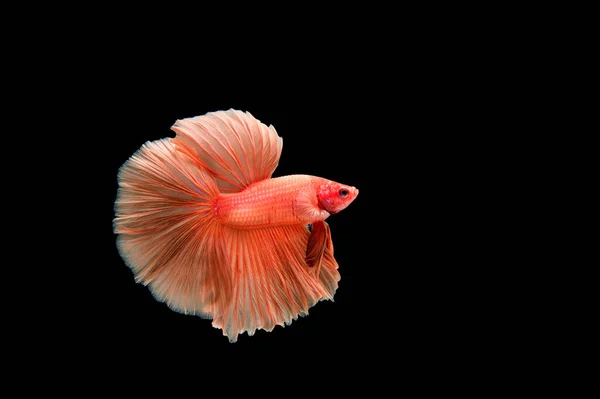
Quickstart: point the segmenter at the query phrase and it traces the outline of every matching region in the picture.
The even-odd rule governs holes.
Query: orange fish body
[[[177,121],[173,128],[177,137],[147,143],[123,165],[119,173],[119,187],[115,208],[114,229],[120,254],[134,273],[137,281],[148,286],[157,300],[166,302],[172,310],[212,319],[213,327],[221,328],[232,343],[243,331],[252,336],[257,329],[271,330],[277,325],[286,326],[320,300],[333,299],[340,277],[333,253],[330,229],[324,219],[346,208],[358,195],[358,189],[315,176],[298,175],[270,178],[281,155],[282,141],[272,126],[267,127],[247,113],[231,110]]]
[[[306,175],[291,175],[283,177],[268,179],[252,184],[239,193],[221,195],[215,202],[215,209],[216,215],[224,224],[240,228],[256,228],[274,226],[300,224],[309,224],[326,219],[330,214],[319,201],[319,192],[331,182],[322,178]]]

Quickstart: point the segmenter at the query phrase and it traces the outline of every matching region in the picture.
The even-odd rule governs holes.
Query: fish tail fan
[[[268,126],[255,119],[250,113],[233,110],[213,112],[200,116],[178,120],[171,129],[177,133],[173,141],[177,149],[189,155],[198,165],[207,170],[215,177],[217,185],[222,193],[239,192],[245,187],[254,182],[270,178],[278,164],[282,149],[282,139],[277,133],[273,126]]]
[[[223,267],[226,263],[221,243],[223,228],[215,219],[212,208],[214,200],[219,194],[214,177],[199,167],[185,154],[176,150],[171,138],[145,143],[119,170],[119,185],[115,207],[114,232],[118,234],[117,243],[120,254],[134,273],[137,282],[147,285],[157,300],[164,302],[175,311],[209,317],[227,304],[232,292],[232,282],[230,268]]]
[[[238,335],[246,332],[252,336],[258,328],[270,331],[277,325],[283,326],[288,325],[299,317],[308,314],[308,310],[319,301],[333,298],[339,279],[337,266],[331,252],[326,251],[323,257],[323,264],[319,276],[315,275],[314,268],[307,265],[305,258],[310,233],[304,225],[291,225],[248,230],[228,228],[224,233],[225,243],[225,255],[229,260],[235,280],[230,305],[214,315],[213,326],[221,329],[231,342],[237,341]]]

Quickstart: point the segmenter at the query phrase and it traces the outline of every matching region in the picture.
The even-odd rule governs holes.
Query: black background
[[[212,14],[203,2],[201,12],[154,10],[100,7],[75,15],[70,8],[60,20],[41,10],[42,29],[29,36],[32,12],[7,37],[7,80],[7,119],[17,126],[5,129],[5,197],[8,201],[5,229],[21,248],[8,241],[6,270],[24,272],[20,279],[3,281],[17,293],[5,298],[5,307],[24,319],[5,327],[25,339],[5,342],[23,365],[28,385],[37,385],[29,373],[38,365],[44,375],[68,365],[68,372],[59,373],[70,387],[82,376],[102,376],[85,388],[98,388],[120,378],[151,388],[169,371],[176,372],[179,384],[196,390],[215,386],[226,395],[244,374],[255,370],[261,377],[240,386],[245,393],[286,394],[301,385],[319,391],[319,382],[333,390],[365,387],[373,394],[403,391],[405,383],[419,389],[473,388],[475,381],[495,380],[486,390],[504,386],[514,369],[528,377],[528,345],[539,341],[525,331],[528,317],[541,307],[543,298],[521,309],[516,297],[540,283],[523,275],[538,254],[518,255],[536,235],[527,226],[529,209],[516,216],[531,181],[544,172],[542,162],[515,187],[522,159],[539,153],[539,146],[526,147],[524,139],[540,122],[534,112],[524,126],[521,122],[537,100],[530,82],[547,67],[527,61],[540,36],[524,42],[514,23],[496,10],[473,16],[473,10],[427,6],[423,14],[366,7],[326,10],[311,8],[293,24],[297,9],[274,18],[269,10],[258,19],[242,14],[248,23],[238,26],[227,10]],[[315,304],[309,315],[270,333],[260,331],[231,345],[207,320],[175,313],[153,299],[148,289],[136,283],[117,252],[112,224],[118,169],[144,142],[170,136],[174,120],[229,108],[249,111],[264,123],[273,124],[285,141],[277,176],[293,173],[314,174],[359,187],[360,195],[348,209],[328,219],[342,279],[334,301]],[[542,79],[543,93],[552,90],[551,79]],[[289,391],[267,389],[277,381]]]
[[[442,362],[449,361],[465,340],[476,339],[477,330],[466,327],[474,315],[463,287],[471,277],[467,256],[459,254],[464,228],[451,206],[460,178],[456,173],[457,158],[448,166],[449,138],[430,131],[437,126],[408,103],[393,106],[360,108],[366,104],[339,101],[335,107],[316,102],[288,108],[271,99],[240,100],[236,98],[199,99],[194,95],[166,95],[161,91],[136,90],[124,92],[104,107],[105,115],[95,128],[102,133],[95,137],[94,150],[86,154],[92,175],[85,230],[91,234],[85,241],[86,264],[78,273],[78,289],[83,291],[82,301],[72,309],[82,329],[76,336],[83,347],[101,354],[126,352],[131,356],[144,356],[158,352],[170,356],[211,356],[215,359],[250,356],[265,360],[285,354],[310,358],[345,358],[344,367],[363,369],[380,358],[402,356],[418,365],[433,357]],[[341,281],[334,302],[320,302],[289,326],[268,332],[260,330],[251,338],[245,333],[233,344],[206,320],[173,312],[165,304],[155,301],[148,289],[134,282],[133,275],[117,253],[112,224],[118,169],[145,141],[175,136],[170,129],[175,120],[231,108],[248,111],[264,123],[273,125],[284,140],[282,156],[273,177],[297,173],[312,174],[355,186],[360,190],[359,196],[346,210],[329,218],[336,257],[340,266]]]
[[[64,156],[57,157],[68,198],[58,194],[55,200],[66,207],[57,225],[65,232],[49,239],[62,254],[61,287],[50,295],[53,325],[60,339],[53,347],[73,353],[84,364],[100,361],[173,364],[200,359],[202,366],[271,365],[283,357],[308,369],[330,364],[355,379],[364,372],[403,372],[423,377],[434,369],[451,370],[460,363],[473,373],[479,363],[492,356],[502,344],[489,334],[498,329],[494,302],[481,300],[495,285],[499,252],[485,252],[488,242],[484,227],[488,211],[482,207],[489,192],[480,189],[489,179],[481,170],[481,160],[493,152],[476,133],[483,128],[493,129],[493,122],[481,120],[486,104],[473,104],[478,97],[436,72],[434,66],[417,60],[397,74],[393,63],[383,76],[371,72],[349,81],[347,75],[326,71],[315,81],[301,75],[291,75],[279,82],[276,76],[267,80],[247,75],[214,78],[201,74],[161,74],[159,81],[144,71],[144,64],[120,64],[112,58],[111,75],[95,72],[82,76],[82,87],[69,90],[69,108],[54,116],[63,130]],[[334,302],[320,302],[309,310],[309,315],[270,332],[259,330],[252,338],[244,334],[233,344],[206,320],[173,312],[165,304],[155,301],[148,289],[134,282],[133,275],[118,254],[112,225],[119,167],[146,141],[175,136],[170,128],[176,120],[231,108],[248,111],[265,124],[272,124],[283,139],[283,152],[274,177],[295,173],[312,174],[358,187],[360,195],[347,209],[328,219],[342,278]]]

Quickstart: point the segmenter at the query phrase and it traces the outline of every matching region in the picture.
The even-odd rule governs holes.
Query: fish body
[[[323,178],[307,175],[290,175],[282,177],[268,179],[252,184],[239,193],[221,195],[215,202],[215,214],[224,224],[240,228],[257,228],[282,225],[307,224],[325,220],[330,214],[325,207],[326,203],[320,201],[320,195],[326,191],[322,189],[333,182]],[[348,192],[357,190],[353,187],[347,187]]]
[[[358,195],[357,188],[320,177],[300,174],[271,178],[281,153],[282,141],[272,126],[267,127],[248,113],[230,110],[177,121],[173,128],[177,136],[147,143],[123,165],[119,172],[119,188],[115,205],[114,229],[120,254],[134,273],[137,281],[149,287],[155,298],[176,311],[212,319],[213,326],[220,329],[234,343],[240,333],[246,332],[251,336],[258,328],[270,331],[277,325],[286,326],[320,300],[333,299],[340,278],[329,227],[324,220],[346,208]]]

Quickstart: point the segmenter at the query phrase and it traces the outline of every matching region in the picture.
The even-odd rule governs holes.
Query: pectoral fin
[[[332,251],[332,246],[329,225],[323,221],[317,221],[312,224],[312,230],[308,242],[306,256],[306,262],[309,267],[317,267],[316,271],[316,275],[319,276],[320,269],[322,261],[326,248],[328,248]]]

